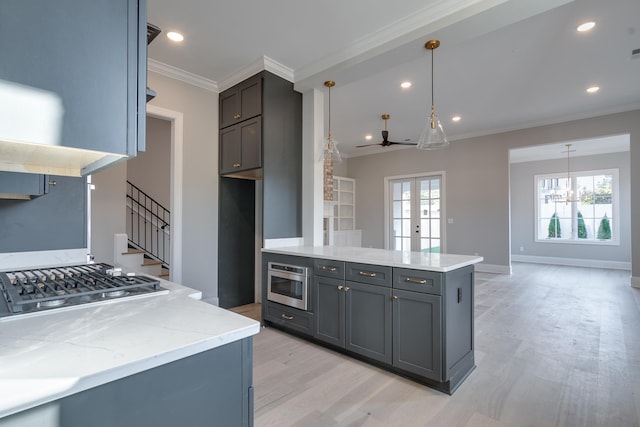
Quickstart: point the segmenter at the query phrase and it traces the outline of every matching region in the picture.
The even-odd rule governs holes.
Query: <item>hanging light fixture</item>
[[[330,80],[323,83],[328,89],[328,133],[323,145],[323,150],[319,159],[321,162],[330,161],[334,163],[343,161],[337,147],[338,142],[333,139],[331,132],[331,88],[335,86],[335,82]]]
[[[433,39],[435,40],[430,40],[425,43],[425,48],[431,51],[431,113],[418,142],[417,147],[419,149],[427,150],[441,148],[448,146],[449,142],[447,139],[442,126],[435,112],[434,97],[434,68],[433,51],[441,45],[439,40]]]
[[[575,201],[573,197],[574,196],[571,183],[570,168],[570,152],[576,151],[569,148],[573,145],[569,143],[564,145],[567,147],[566,151],[567,155],[567,178],[566,189],[565,202],[566,204],[571,203]]]

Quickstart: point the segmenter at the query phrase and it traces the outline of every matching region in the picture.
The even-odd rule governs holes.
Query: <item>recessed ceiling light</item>
[[[171,40],[175,42],[180,42],[184,40],[184,36],[180,33],[172,31],[171,31],[167,33],[167,37]]]
[[[578,32],[585,32],[590,30],[594,28],[595,24],[595,22],[591,21],[590,22],[586,22],[578,26],[577,29]]]
[[[405,82],[402,82],[400,86],[404,89],[406,89],[412,86],[412,83],[408,81],[403,81]]]
[[[366,135],[365,138],[366,140],[370,140],[372,139],[372,135],[368,134],[370,135]]]
[[[451,120],[454,122],[459,122],[461,119],[461,117],[459,116],[453,116]]]
[[[599,91],[600,87],[596,86],[591,86],[593,87],[589,87],[586,91],[589,93],[595,93]]]

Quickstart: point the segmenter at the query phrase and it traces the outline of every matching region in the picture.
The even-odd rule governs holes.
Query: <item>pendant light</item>
[[[323,150],[319,159],[319,161],[325,162],[330,161],[333,163],[341,162],[342,160],[341,156],[337,147],[338,142],[333,139],[331,132],[331,88],[335,86],[335,82],[330,80],[324,82],[324,86],[328,87],[328,130],[327,137],[324,142],[323,146]]]
[[[439,40],[434,39],[426,42],[425,48],[431,51],[431,113],[429,118],[420,137],[417,147],[418,149],[427,150],[441,148],[448,146],[449,142],[446,137],[441,123],[435,113],[434,96],[434,68],[433,51],[441,45]]]
[[[568,148],[566,149],[567,157],[567,176],[566,193],[565,202],[566,204],[574,202],[573,195],[574,197],[571,183],[570,168],[570,152],[576,151],[569,148],[573,145],[569,143],[564,145]]]

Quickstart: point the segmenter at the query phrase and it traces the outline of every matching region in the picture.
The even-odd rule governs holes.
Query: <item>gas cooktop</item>
[[[150,277],[128,273],[124,273],[119,269],[107,264],[98,263],[78,265],[0,272],[0,288],[4,298],[0,300],[0,317],[37,312],[59,308],[91,303],[104,302],[120,298],[128,298],[169,291],[160,286],[159,280]]]

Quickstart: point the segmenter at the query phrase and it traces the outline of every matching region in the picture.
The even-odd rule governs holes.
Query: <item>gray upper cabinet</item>
[[[220,120],[219,127],[222,129],[226,127],[254,117],[262,113],[262,75],[256,75],[233,87],[224,91],[220,95],[220,113],[219,111]]]
[[[146,0],[28,0],[3,0],[0,4],[0,79],[25,86],[54,93],[61,101],[63,109],[61,132],[61,145],[71,147],[135,156],[138,150],[144,150],[146,118]]]
[[[48,175],[36,174],[29,174],[10,172],[0,172],[0,199],[23,199],[27,200],[47,193],[49,188],[48,179]]]
[[[262,167],[262,156],[261,117],[255,117],[241,123],[225,128],[220,131],[220,174],[226,174],[244,171]]]

